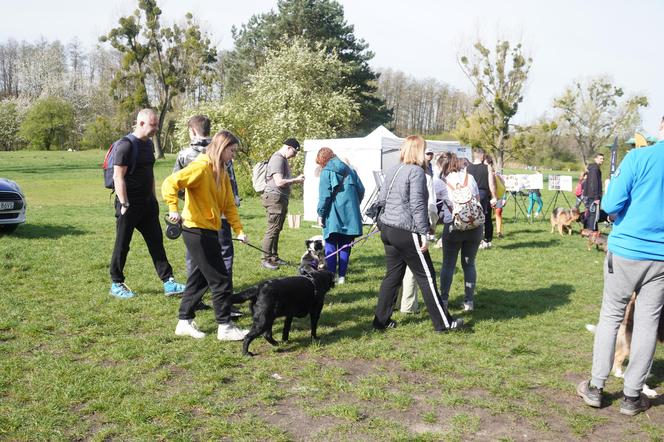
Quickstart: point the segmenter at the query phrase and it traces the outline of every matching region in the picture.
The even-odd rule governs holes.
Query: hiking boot
[[[123,283],[117,283],[113,282],[111,286],[109,294],[115,297],[122,299],[128,299],[134,297],[135,293],[131,290]]]
[[[196,339],[201,339],[205,337],[205,333],[201,332],[198,328],[196,324],[193,320],[179,320],[175,332],[176,336],[189,336]]]
[[[584,402],[591,407],[600,408],[601,406],[602,393],[602,389],[594,386],[590,384],[590,381],[583,381],[577,385],[577,395],[583,398]]]
[[[474,309],[474,305],[473,301],[468,301],[470,302],[464,302],[463,305],[463,310],[467,312],[475,310]]]
[[[245,336],[249,331],[245,329],[240,329],[234,322],[230,322],[225,324],[219,324],[218,328],[217,339],[221,341],[239,341],[243,340]]]
[[[168,280],[163,283],[164,291],[165,296],[172,296],[179,295],[183,293],[185,289],[185,285],[180,283],[176,282],[174,278],[171,276]]]
[[[279,257],[276,257],[272,258],[272,263],[278,265],[276,266],[281,266],[288,265],[288,263],[280,258]]]
[[[630,416],[633,416],[639,413],[647,410],[650,406],[650,400],[643,394],[641,394],[637,397],[632,397],[624,396],[621,402],[620,409],[620,413]]]
[[[262,260],[261,263],[262,267],[271,270],[276,270],[280,267],[278,265],[269,260]]]

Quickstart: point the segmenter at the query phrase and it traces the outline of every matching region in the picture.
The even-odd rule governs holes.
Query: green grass
[[[468,331],[435,335],[426,312],[408,316],[394,313],[400,327],[383,334],[370,329],[378,288],[384,271],[382,245],[376,236],[353,250],[347,283],[329,294],[319,327],[320,343],[310,343],[308,319],[295,321],[290,342],[275,349],[259,338],[252,346],[257,358],[242,357],[239,343],[219,343],[214,337],[215,325],[212,312],[201,312],[196,322],[211,335],[200,341],[174,336],[178,300],[165,298],[140,235],[136,234],[126,268],[127,284],[140,295],[130,301],[109,297],[108,267],[114,236],[113,204],[102,184],[102,152],[0,152],[0,176],[16,180],[28,196],[28,222],[10,236],[0,236],[0,440],[236,440],[543,440],[586,438],[656,440],[664,438],[664,409],[660,398],[649,412],[628,420],[617,413],[622,380],[611,378],[608,384],[609,405],[600,411],[585,407],[575,395],[575,384],[589,376],[593,340],[583,324],[596,322],[601,299],[603,253],[586,250],[584,239],[550,234],[548,222],[513,222],[513,201],[505,209],[505,240],[495,240],[493,249],[479,252],[476,310],[468,315]],[[293,267],[271,273],[259,267],[260,253],[249,247],[236,246],[234,286],[241,289],[269,277],[294,274]],[[247,198],[239,211],[251,242],[259,245],[266,222],[258,198]],[[297,263],[304,239],[318,232],[305,221],[301,230],[284,229],[280,244],[283,258]],[[179,280],[185,277],[183,242],[165,240],[168,256]],[[650,384],[663,390],[664,352],[660,346],[657,351]],[[461,315],[463,277],[457,271],[450,301],[453,314]],[[168,175],[175,157],[170,156],[155,167],[158,181]],[[440,267],[441,249],[431,249],[435,264]],[[302,201],[292,201],[291,212],[302,213]],[[547,208],[553,194],[543,191],[544,204]],[[251,320],[244,315],[239,324],[247,328]],[[279,337],[281,320],[274,329]]]

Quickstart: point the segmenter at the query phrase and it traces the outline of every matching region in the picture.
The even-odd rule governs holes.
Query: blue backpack
[[[129,134],[111,144],[107,152],[103,163],[104,181],[105,188],[110,189],[114,189],[114,182],[113,178],[114,168],[114,158],[116,151],[116,145],[121,141],[126,140],[131,143],[131,156],[127,174],[132,174],[135,168],[138,154],[138,139],[133,134]]]

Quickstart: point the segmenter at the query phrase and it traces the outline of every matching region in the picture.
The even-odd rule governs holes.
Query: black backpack
[[[133,174],[136,165],[138,152],[138,138],[132,134],[128,134],[115,142],[111,144],[107,152],[103,163],[104,181],[105,188],[110,189],[114,189],[114,182],[113,178],[114,168],[114,158],[116,151],[115,146],[121,141],[126,140],[130,142],[131,146],[131,157],[128,169],[127,174]]]

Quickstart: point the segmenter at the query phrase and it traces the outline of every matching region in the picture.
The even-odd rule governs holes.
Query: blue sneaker
[[[123,299],[128,299],[134,297],[135,293],[131,290],[123,283],[112,283],[111,288],[109,292],[112,296]]]
[[[164,292],[165,296],[172,296],[179,295],[183,293],[185,289],[185,285],[180,283],[176,282],[174,278],[170,277],[164,284]]]

